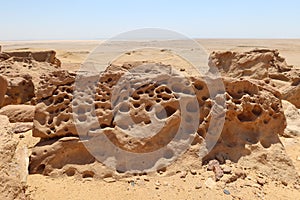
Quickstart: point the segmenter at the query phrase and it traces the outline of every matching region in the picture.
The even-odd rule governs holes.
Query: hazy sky
[[[133,0],[108,0],[106,1],[96,0],[4,0],[1,3],[0,19],[1,23],[0,28],[0,40],[9,40],[74,39],[98,39],[109,38],[117,34],[135,29],[150,27],[155,28],[162,28],[172,30],[183,34],[189,37],[204,38],[300,38],[300,1],[296,0],[250,0],[246,1],[240,0]]]

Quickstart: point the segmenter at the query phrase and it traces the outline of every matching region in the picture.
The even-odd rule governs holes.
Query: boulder
[[[9,105],[0,109],[0,115],[6,115],[11,123],[20,122],[33,122],[34,114],[35,110],[35,106],[27,105]]]

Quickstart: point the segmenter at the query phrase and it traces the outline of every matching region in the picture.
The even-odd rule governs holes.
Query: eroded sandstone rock
[[[285,59],[279,55],[279,53],[277,50],[259,49],[255,50],[241,53],[228,51],[226,52],[213,52],[210,56],[209,61],[209,65],[217,67],[222,74],[222,75],[235,78],[246,77],[254,79],[263,80],[272,87],[276,87],[282,94],[282,98],[292,103],[297,107],[300,108],[300,70],[294,68],[286,63]]]
[[[20,168],[20,164],[17,159],[15,153],[17,147],[18,141],[15,139],[13,137],[10,124],[8,119],[6,116],[0,115],[0,128],[1,126],[0,133],[0,172],[0,199],[5,199],[9,200],[18,199],[25,199],[25,183],[21,181],[23,179],[22,175],[23,171],[23,168]]]
[[[2,106],[10,105],[15,104],[23,104],[27,102],[30,102],[33,97],[35,96],[34,91],[34,85],[32,81],[32,79],[30,75],[23,75],[25,76],[14,77],[8,78],[8,85],[7,89]]]
[[[226,91],[225,98],[216,91],[206,85],[206,81],[217,83],[213,78],[195,77],[186,78],[191,83],[186,86],[182,79],[164,72],[170,72],[170,66],[160,64],[152,65],[147,73],[149,77],[135,76],[143,71],[130,71],[141,64],[127,64],[123,66],[110,66],[100,77],[93,74],[80,79],[81,75],[77,77],[65,71],[54,72],[42,78],[41,88],[37,94],[38,102],[35,113],[33,135],[47,140],[51,139],[51,144],[61,146],[62,142],[60,138],[70,136],[83,139],[93,138],[100,143],[104,138],[98,136],[101,131],[111,143],[123,150],[135,153],[143,153],[155,151],[169,144],[176,134],[179,128],[179,124],[184,120],[192,124],[197,124],[194,130],[192,125],[185,129],[191,136],[197,133],[194,143],[203,142],[202,138],[217,142],[210,153],[204,157],[203,161],[217,158],[221,163],[225,160],[229,159],[236,162],[242,157],[252,153],[246,146],[260,144],[265,148],[280,142],[278,136],[283,133],[286,124],[278,91],[262,81],[245,79],[224,78],[224,83]],[[55,155],[59,155],[61,150],[56,150],[48,145],[40,144],[32,150],[37,152],[31,156],[31,172],[47,174],[64,173],[60,166],[56,167]],[[218,123],[225,117],[225,122],[221,135],[213,135],[208,127],[219,128]],[[178,93],[194,96],[197,101],[183,100],[184,104],[179,104],[182,99],[178,98]],[[161,155],[171,159],[177,156],[171,146],[167,155]],[[61,163],[74,162],[66,156],[59,157]],[[119,160],[111,154],[112,150],[107,146],[105,155],[109,155],[113,159]],[[126,167],[120,165],[118,169],[122,172],[126,171]],[[168,80],[157,85],[153,80]],[[219,114],[220,120],[216,119],[212,120],[215,113]],[[94,153],[102,154],[96,151],[85,157],[95,157]],[[63,151],[70,152],[74,151],[66,146]],[[179,118],[184,113],[194,113],[196,117],[192,114]],[[128,80],[133,81],[133,85],[128,84]],[[44,155],[43,151],[53,151]],[[214,95],[210,94],[210,90],[215,91]],[[128,79],[124,78],[124,74],[127,74]],[[139,137],[141,134],[149,137]],[[185,145],[187,139],[181,142]],[[149,167],[156,166],[154,162]],[[216,83],[209,86],[216,87]],[[209,146],[214,144],[202,144]],[[138,131],[134,132],[135,127]],[[89,145],[86,141],[85,145]]]
[[[4,98],[0,103],[0,107],[7,105],[15,104],[19,104],[30,103],[35,95],[35,88],[37,88],[40,81],[40,74],[47,73],[56,70],[56,68],[60,67],[60,62],[55,56],[55,51],[47,51],[45,52],[12,52],[0,53],[0,74],[6,78],[8,83],[6,92]]]

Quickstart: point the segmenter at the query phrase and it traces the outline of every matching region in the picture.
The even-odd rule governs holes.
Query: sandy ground
[[[101,180],[97,180],[88,178],[79,180],[71,177],[59,178],[47,177],[40,175],[30,175],[27,177],[28,187],[27,191],[32,199],[116,199],[220,199],[299,199],[300,192],[289,186],[275,186],[274,183],[269,183],[261,187],[256,187],[254,183],[251,187],[246,186],[242,187],[237,183],[227,186],[218,186],[211,188],[206,186],[205,181],[210,177],[214,176],[213,172],[209,173],[204,171],[204,169],[200,169],[196,175],[188,174],[186,178],[182,179],[177,175],[169,177],[162,176],[150,177],[137,176],[132,178],[110,183]],[[52,49],[57,51],[57,56],[63,63],[62,68],[70,70],[77,70],[87,57],[102,41],[29,41],[27,42],[0,42],[3,51],[28,50],[45,50]],[[281,55],[286,58],[288,63],[300,69],[300,40],[221,40],[212,39],[206,40],[197,40],[206,52],[230,50],[239,51],[244,51],[251,50],[255,48],[261,48],[278,49]],[[281,138],[286,150],[297,170],[300,172],[300,138]],[[30,130],[21,141],[20,145],[29,145],[31,148],[38,140],[31,137]],[[152,52],[146,51],[142,55],[130,54],[133,58],[143,58],[148,56]],[[162,61],[181,66],[181,64],[171,59]],[[165,57],[153,56],[152,54],[152,59],[161,61]],[[224,193],[224,189],[230,191],[229,195]]]

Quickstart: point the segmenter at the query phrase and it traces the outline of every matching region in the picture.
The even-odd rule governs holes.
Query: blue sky
[[[98,0],[53,0],[49,1],[29,0],[4,0],[1,3],[0,22],[0,40],[40,40],[61,39],[65,40],[82,39],[96,39],[109,38],[123,32],[141,28],[162,28],[172,30],[194,38],[300,38],[300,1],[296,0],[250,0],[246,1],[238,0],[139,0],[110,0],[104,1]]]

